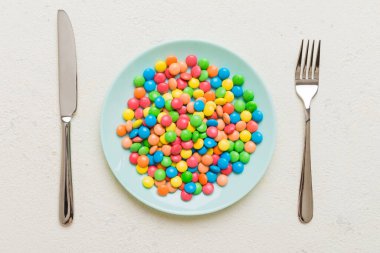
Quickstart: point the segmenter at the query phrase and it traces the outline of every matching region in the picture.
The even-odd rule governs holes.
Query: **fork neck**
[[[305,109],[306,122],[307,124],[310,120],[310,107]]]

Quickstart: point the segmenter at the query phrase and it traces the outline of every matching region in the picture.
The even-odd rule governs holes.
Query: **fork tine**
[[[301,69],[302,56],[303,44],[304,40],[302,40],[300,49],[297,63],[295,73],[295,79],[300,79]]]
[[[309,40],[308,40],[306,48],[305,57],[305,58],[302,74],[302,79],[306,79],[307,67],[308,54],[309,48]]]
[[[317,80],[319,79],[319,73],[320,57],[320,52],[321,40],[319,40],[318,45],[316,58],[316,62],[314,72],[314,79],[318,79]]]
[[[313,63],[314,47],[314,41],[315,43],[314,39],[312,44],[311,51],[309,66],[308,71],[308,79],[312,79],[312,75]]]

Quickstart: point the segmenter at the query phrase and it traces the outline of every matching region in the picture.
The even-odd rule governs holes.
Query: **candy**
[[[228,176],[232,173],[241,174],[244,170],[244,165],[250,163],[250,155],[256,151],[256,145],[262,142],[263,136],[258,130],[259,124],[263,119],[263,115],[255,103],[253,91],[242,87],[245,78],[239,74],[231,75],[230,70],[225,67],[219,69],[205,58],[198,58],[194,55],[187,56],[185,61],[180,61],[175,55],[169,55],[163,60],[159,60],[154,64],[154,68],[146,68],[141,75],[137,75],[133,80],[134,89],[133,93],[134,97],[129,99],[122,115],[124,122],[116,126],[116,135],[120,137],[122,148],[130,150],[129,160],[136,168],[136,172],[144,176],[142,180],[142,186],[148,189],[155,186],[160,197],[179,190],[182,201],[190,201],[194,196],[202,193],[206,195],[212,194],[215,183],[222,187],[228,185]]]

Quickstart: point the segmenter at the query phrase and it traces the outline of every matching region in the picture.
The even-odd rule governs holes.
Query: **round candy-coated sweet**
[[[163,97],[161,96],[159,96],[155,98],[154,102],[156,107],[159,108],[163,108],[165,105],[165,101]]]
[[[206,131],[208,137],[209,136],[210,138],[214,138],[217,137],[218,133],[218,129],[214,126],[209,126],[211,127],[208,127]]]
[[[236,112],[243,112],[241,111],[245,110],[245,102],[242,100],[237,100],[236,102],[235,100],[234,107]]]
[[[236,162],[232,164],[232,169],[234,173],[239,174],[243,172],[244,168],[244,164],[241,162]]]
[[[234,147],[235,151],[239,153],[243,151],[244,149],[244,144],[241,140],[237,140],[235,143]]]
[[[181,191],[181,199],[184,201],[189,201],[191,200],[193,195],[188,193],[185,191]]]
[[[155,74],[155,70],[151,68],[146,68],[143,73],[143,78],[144,76],[145,80],[151,80],[153,79]]]
[[[192,182],[196,183],[196,181],[197,183],[199,179],[199,175],[198,172],[193,172],[193,175]],[[197,168],[194,169],[197,170]]]
[[[185,62],[186,60],[186,64],[190,67],[194,67],[197,63],[198,61],[196,56],[194,55],[189,55],[188,57],[187,55]]]
[[[263,117],[263,113],[259,110],[255,110],[252,114],[252,117],[254,121],[258,122],[258,123],[262,121]]]
[[[182,173],[186,171],[188,168],[188,166],[186,162],[182,160],[183,161],[178,162],[176,165],[177,170]]]
[[[230,76],[230,72],[227,68],[223,67],[219,69],[218,75],[221,80],[223,80],[229,77]]]
[[[252,113],[253,112],[257,109],[257,106],[255,102],[251,101],[250,101],[246,103],[246,110],[247,110]]]
[[[218,176],[214,173],[210,171],[209,170],[206,174],[208,182],[213,183],[216,181],[217,177]]]
[[[206,122],[207,126],[215,126],[215,128],[218,124],[218,122],[214,119],[211,119],[207,120],[207,124]]]
[[[218,75],[218,69],[217,67],[213,65],[209,65],[208,69],[207,67],[208,76],[210,77],[214,77]]]
[[[139,99],[145,96],[146,94],[146,92],[144,88],[142,87],[138,87],[134,89],[134,97],[138,98]]]
[[[127,104],[130,109],[135,110],[139,107],[139,100],[135,98],[132,98],[128,100]]]
[[[234,110],[235,109],[233,104],[229,103],[226,103],[222,108],[224,113],[231,114]]]
[[[229,149],[229,145],[230,145],[229,141],[227,139],[223,139],[218,142],[218,147],[221,151],[225,151]]]
[[[157,117],[160,112],[160,109],[156,108],[158,107],[153,106],[149,108],[148,114],[151,114]]]
[[[239,153],[236,151],[231,151],[230,154],[230,162],[233,163],[239,161]]]
[[[168,57],[167,55],[166,62],[167,66],[169,66],[173,63],[176,63],[177,61],[177,57],[173,55],[169,55]]]
[[[145,146],[143,146],[139,149],[138,154],[141,155],[147,155],[149,152],[149,147]]]
[[[242,164],[247,164],[249,162],[250,158],[249,152],[248,154],[246,151],[243,151],[239,154],[239,158],[240,162],[244,163]]]
[[[161,121],[161,125],[165,127],[169,127],[172,123],[172,118],[168,115],[164,115],[163,117],[162,115]]]
[[[154,183],[154,179],[153,178],[149,176],[145,176],[142,181],[142,183],[144,187],[149,189],[149,188],[153,187]]]
[[[177,88],[181,90],[185,89],[187,86],[187,82],[181,79],[177,79]]]
[[[182,131],[180,135],[181,139],[181,140],[186,141],[187,141],[191,140],[192,136],[192,133],[188,130],[186,129]]]
[[[240,115],[240,114],[236,112],[232,112],[234,113],[231,113],[230,118],[231,123],[235,124],[239,121],[241,120]]]
[[[129,149],[130,148],[132,144],[132,140],[128,137],[124,137],[126,138],[123,138],[122,143],[122,147],[126,149]]]
[[[150,100],[148,97],[142,97],[140,100],[140,105],[142,108],[146,108],[150,106],[151,105],[151,101]]]
[[[201,117],[197,115],[193,115],[190,120],[190,124],[194,127],[199,127],[202,123],[202,119]]]
[[[248,122],[246,127],[248,131],[252,133],[256,131],[257,131],[258,127],[258,125],[254,120],[253,122],[252,120]]]
[[[240,86],[244,84],[244,76],[243,76],[239,74],[235,74],[232,79],[232,80],[234,84],[235,85],[236,85]]]
[[[157,169],[154,174],[154,176],[155,180],[160,181],[161,181],[165,179],[166,175],[165,171],[162,169]]]
[[[169,73],[173,76],[175,76],[180,73],[180,65],[177,63],[172,63],[169,67]]]
[[[193,156],[191,156],[191,157],[187,159],[187,163],[188,167],[196,167],[198,164],[198,160]]]
[[[224,97],[226,93],[226,89],[224,87],[220,87],[218,88],[217,88],[215,93],[217,98],[224,98]]]
[[[156,62],[155,66],[155,70],[158,72],[164,72],[166,70],[167,66],[165,61],[162,61],[160,60]]]
[[[149,127],[153,127],[157,122],[157,121],[156,117],[152,115],[148,115],[145,119],[145,124]]]
[[[217,179],[217,183],[218,185],[223,187],[224,186],[228,183],[228,179],[227,175],[221,174],[219,175],[218,175]]]
[[[154,162],[156,163],[160,163],[163,159],[164,155],[162,151],[156,151],[153,156]]]
[[[142,108],[137,108],[135,111],[135,118],[137,119],[141,119],[143,116],[143,112]]]
[[[257,131],[253,133],[251,137],[251,140],[256,144],[260,144],[262,142],[263,138],[262,134],[259,132]]]
[[[165,167],[169,167],[172,163],[171,158],[167,156],[164,156],[162,162],[161,160],[161,164]]]
[[[140,137],[144,139],[148,138],[150,134],[150,132],[149,128],[145,127],[146,126],[141,126],[138,131],[139,138]]]
[[[176,188],[180,187],[182,183],[182,180],[180,176],[177,176],[173,177],[170,181],[171,185]]]
[[[202,191],[202,185],[200,183],[196,182],[195,181],[196,188],[195,193],[194,191],[193,195],[197,195],[201,193]]]
[[[222,83],[222,80],[218,77],[213,77],[210,81],[211,87],[215,89],[216,89],[220,87],[221,87]]]
[[[247,141],[251,140],[251,134],[248,130],[244,130],[240,132],[240,136],[239,136],[241,141],[245,142],[249,142]]]
[[[159,185],[157,189],[158,194],[161,196],[165,196],[169,193],[169,189],[167,185],[165,184],[161,184],[163,185]]]
[[[253,141],[249,141],[247,142],[246,142],[244,146],[244,150],[249,153],[253,153],[256,149],[256,145]]]
[[[220,158],[223,158],[226,159],[229,163],[231,158],[229,152],[223,152],[220,156]]]
[[[151,91],[155,90],[156,86],[156,84],[153,80],[149,80],[144,83],[144,88],[147,92],[151,92]]]
[[[194,182],[190,182],[185,184],[184,189],[187,193],[192,194],[195,192],[196,188],[196,186]]]
[[[141,167],[148,167],[149,163],[149,160],[147,156],[145,155],[140,155],[137,159],[137,164]]]
[[[206,80],[207,80],[208,76],[208,72],[206,70],[202,70],[200,76],[198,78],[200,82],[202,82]]]
[[[210,171],[216,174],[220,173],[221,168],[215,165],[211,165],[209,168]]]
[[[155,166],[150,166],[149,165],[148,170],[147,172],[150,177],[154,177],[154,174],[155,172],[158,168]]]
[[[233,87],[233,83],[231,79],[225,79],[224,81],[223,79],[222,86],[222,87],[226,89],[228,91],[230,91]]]
[[[176,168],[171,166],[167,168],[166,171],[166,176],[170,178],[173,178],[178,175],[178,172]]]
[[[206,70],[209,66],[209,62],[208,59],[204,58],[202,58],[198,60],[198,64],[202,70]]]
[[[183,104],[182,100],[181,100],[178,98],[174,98],[171,103],[172,108],[175,109],[179,109],[181,108]]]
[[[126,127],[126,126],[122,124],[118,126],[116,131],[118,136],[122,137],[122,136],[126,135],[127,132]]]
[[[226,169],[228,165],[228,160],[224,158],[220,158],[218,161],[218,164],[217,164],[220,169]]]
[[[240,98],[243,94],[243,88],[239,86],[234,86],[231,91],[232,91],[234,95],[236,98]]]
[[[205,103],[201,100],[196,100],[194,103],[194,109],[197,111],[203,111],[203,110],[205,107]]]
[[[176,137],[177,137],[175,132],[171,130],[169,132],[168,130],[165,134],[165,140],[170,143],[175,141]]]
[[[192,173],[190,171],[186,171],[182,173],[181,178],[184,183],[188,183],[192,181],[192,177],[193,177]]]
[[[131,152],[137,152],[141,147],[141,143],[133,143],[130,148]]]
[[[127,120],[132,120],[134,118],[135,114],[133,110],[129,109],[125,109],[123,112],[122,117],[123,115],[124,120],[129,121]]]
[[[136,165],[137,164],[137,160],[139,156],[137,153],[131,153],[129,157],[129,161],[133,164]]]
[[[204,141],[204,146],[207,148],[212,148],[216,146],[217,144],[217,142],[213,139],[209,138],[205,138]]]
[[[207,184],[203,185],[202,190],[205,195],[209,195],[212,194],[213,190],[214,192],[214,188],[213,184],[209,183],[205,183]]]
[[[254,98],[254,92],[251,90],[244,90],[243,95],[243,97],[244,101],[248,102],[253,100]]]
[[[249,122],[251,120],[252,116],[252,114],[247,110],[245,110],[241,112],[240,116],[242,121],[247,122]]]
[[[179,113],[175,111],[171,111],[170,113],[169,111],[169,115],[172,119],[172,122],[176,122],[177,121],[179,117]]]
[[[137,76],[135,76],[135,77],[133,81],[133,82],[136,88],[137,87],[141,87],[143,86],[145,82],[145,78],[143,76],[139,75]]]
[[[191,73],[192,77],[197,78],[201,75],[201,70],[200,66],[196,65],[198,66],[194,66],[191,70]]]

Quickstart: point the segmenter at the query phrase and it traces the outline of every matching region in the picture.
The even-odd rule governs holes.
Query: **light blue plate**
[[[207,42],[195,41],[176,41],[157,46],[147,51],[129,63],[114,82],[105,100],[101,120],[101,137],[104,153],[110,167],[115,176],[127,191],[142,202],[151,207],[164,212],[180,215],[199,215],[217,211],[231,205],[239,200],[249,192],[259,181],[263,176],[271,160],[275,145],[275,118],[274,111],[270,96],[262,81],[253,69],[241,58],[225,48]],[[158,196],[155,188],[148,190],[143,187],[141,181],[143,176],[137,173],[134,166],[129,163],[129,156],[130,152],[123,149],[120,144],[121,140],[115,133],[116,126],[123,122],[121,114],[126,105],[127,100],[133,96],[133,80],[134,76],[141,74],[146,67],[153,66],[158,59],[164,59],[169,55],[175,55],[180,59],[184,59],[188,54],[192,54],[209,59],[210,62],[218,67],[228,67],[232,74],[239,73],[245,76],[245,87],[253,90],[255,94],[255,101],[264,114],[264,119],[258,126],[264,137],[263,143],[259,144],[249,163],[245,167],[244,171],[241,175],[230,174],[228,186],[222,188],[216,185],[214,193],[208,196],[201,194],[193,197],[191,201],[185,202],[181,200],[178,191],[165,197]]]

